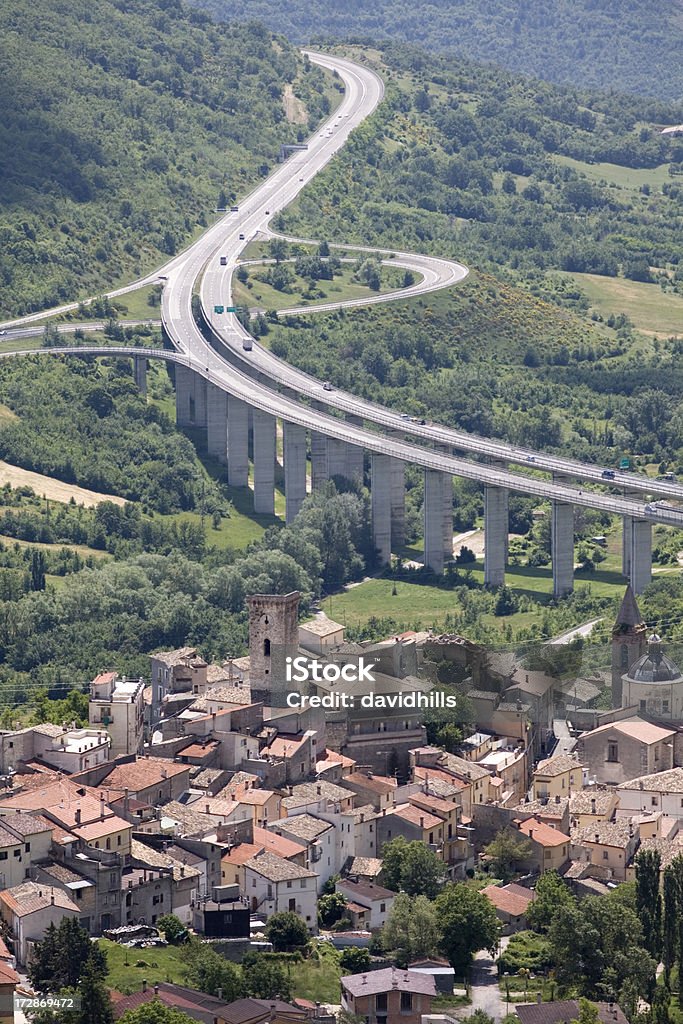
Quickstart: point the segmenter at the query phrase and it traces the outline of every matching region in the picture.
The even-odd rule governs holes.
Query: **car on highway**
[[[226,266],[227,264],[227,256],[224,255],[220,257],[220,265],[222,266]]]
[[[526,461],[529,463],[533,463],[536,461],[535,457],[536,456],[530,455],[526,457]]]
[[[300,182],[304,181],[304,177],[302,176],[300,176],[299,180]]]
[[[239,236],[239,240],[245,240],[245,236],[244,233],[240,233]]]
[[[239,208],[235,205],[231,207],[231,212],[238,212]]]
[[[615,471],[606,469],[601,474],[602,479],[612,480],[615,479]]]
[[[408,414],[404,413],[399,415],[402,420],[410,420],[411,418]]]
[[[7,331],[5,330],[0,330],[0,336],[2,336],[6,335]]]
[[[270,211],[268,210],[266,210],[265,213],[266,215],[270,215]]]
[[[323,390],[330,392],[333,390],[332,386],[329,381],[326,381],[323,385]]]

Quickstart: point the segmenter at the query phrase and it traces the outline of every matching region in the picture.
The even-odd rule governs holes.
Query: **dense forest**
[[[298,43],[336,38],[371,43],[391,39],[416,42],[427,49],[496,64],[556,82],[594,86],[678,100],[683,96],[683,69],[680,58],[683,29],[680,0],[654,4],[648,0],[489,0],[430,0],[407,5],[396,0],[379,0],[371,5],[359,0],[336,0],[335,4],[312,0],[192,0],[221,19],[256,18]]]
[[[275,161],[280,144],[312,129],[330,105],[323,76],[283,40],[275,41],[264,27],[253,24],[216,27],[200,10],[185,10],[177,0],[77,0],[55,4],[49,0],[13,0],[0,6],[0,92],[4,100],[0,139],[0,315],[15,315],[91,294],[160,264],[208,222],[223,192],[223,202],[245,191]],[[296,123],[287,121],[285,100],[289,96],[299,100]]]

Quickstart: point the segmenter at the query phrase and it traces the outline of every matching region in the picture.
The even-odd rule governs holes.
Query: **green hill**
[[[273,164],[281,141],[292,141],[330,107],[322,74],[304,63],[296,50],[258,25],[214,25],[207,14],[183,7],[177,0],[11,0],[0,7],[0,93],[3,105],[0,132],[0,314],[18,314],[92,292],[154,266],[178,250],[213,213],[222,190],[229,201],[257,179],[260,167]],[[297,123],[287,122],[286,105],[297,110]]]
[[[683,36],[683,5],[680,0],[658,3],[647,0],[493,0],[434,0],[409,4],[396,0],[378,0],[370,5],[362,0],[338,0],[334,3],[309,0],[193,0],[219,17],[257,18],[298,42],[328,36],[369,42],[392,39],[411,42],[442,52],[494,63],[552,81],[603,87],[673,99],[683,98],[683,65],[679,57]]]

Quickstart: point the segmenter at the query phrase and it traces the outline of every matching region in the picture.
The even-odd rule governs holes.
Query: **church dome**
[[[649,637],[647,653],[633,664],[627,674],[627,678],[631,681],[642,683],[664,683],[682,680],[681,673],[677,665],[663,653],[663,646],[659,636],[655,634]]]

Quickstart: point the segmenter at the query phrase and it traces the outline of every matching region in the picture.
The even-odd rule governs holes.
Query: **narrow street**
[[[476,954],[471,970],[471,1006],[467,1008],[467,1016],[479,1009],[483,1010],[497,1022],[502,1020],[507,1012],[506,1007],[505,996],[501,995],[498,984],[498,975],[495,962],[488,951],[482,950]],[[503,950],[510,939],[506,936],[501,939],[500,949]],[[512,1000],[509,1006],[514,1006]]]

